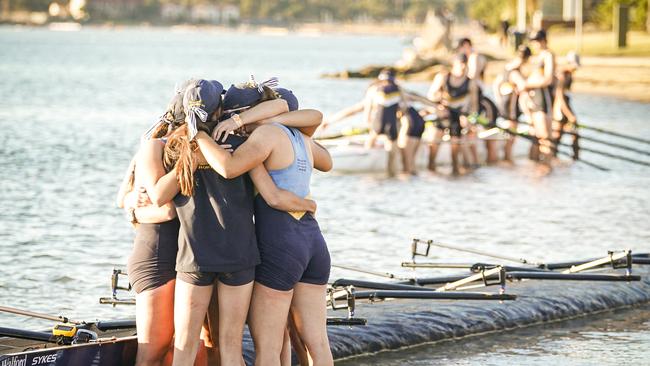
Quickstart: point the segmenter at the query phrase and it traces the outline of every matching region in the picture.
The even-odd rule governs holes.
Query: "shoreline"
[[[54,32],[72,32],[86,30],[110,30],[114,31],[131,30],[168,30],[172,32],[206,32],[240,34],[251,34],[280,37],[291,35],[314,37],[330,35],[355,36],[383,36],[416,37],[422,29],[422,24],[389,23],[305,23],[288,26],[275,26],[243,24],[234,27],[218,25],[193,25],[189,24],[171,25],[149,24],[145,23],[133,24],[100,23],[82,24],[71,22],[53,22],[40,25],[0,24],[0,28],[11,29],[44,29]],[[582,56],[582,67],[576,73],[573,88],[574,93],[599,95],[646,103],[650,103],[650,57],[644,56]],[[486,70],[486,81],[490,82],[500,73],[509,55],[506,50],[494,47],[492,36],[485,34],[469,34],[478,41],[476,47],[487,54],[491,53],[497,58],[487,62]],[[437,65],[407,76],[403,80],[412,81],[430,82],[441,66]],[[553,36],[558,39],[557,43],[567,43],[568,33],[558,33]],[[468,30],[456,29],[456,36]],[[556,53],[560,64],[564,54]],[[333,74],[342,74],[346,71],[340,71]],[[338,76],[333,78],[347,78]]]
[[[123,23],[89,23],[85,24],[74,22],[49,22],[51,23],[39,24],[0,23],[0,28],[35,29],[44,29],[52,31],[80,31],[86,29],[118,30],[127,29],[148,29],[192,32],[196,31],[242,33],[269,35],[287,35],[291,34],[306,35],[331,35],[329,34],[380,36],[416,36],[421,31],[422,25],[413,23],[304,23],[283,26],[275,25],[265,25],[243,24],[235,26],[201,24],[203,25],[187,24],[177,24]]]

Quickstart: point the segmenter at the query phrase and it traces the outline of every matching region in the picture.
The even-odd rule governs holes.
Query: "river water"
[[[390,63],[400,56],[405,40],[397,37],[334,35],[315,36],[291,35],[282,37],[237,33],[201,32],[148,29],[87,30],[65,33],[37,29],[0,27],[0,170],[2,174],[0,204],[0,304],[84,319],[130,317],[133,308],[98,305],[98,297],[108,295],[110,269],[125,266],[134,233],[113,201],[118,185],[141,134],[162,111],[176,83],[190,77],[216,78],[226,85],[245,80],[251,72],[259,79],[275,75],[300,98],[302,107],[318,108],[328,115],[360,99],[368,82],[363,80],[331,80],[319,78],[319,74],[372,64]],[[607,250],[630,248],[637,252],[650,252],[650,169],[585,153],[584,158],[611,168],[611,172],[601,172],[580,164],[560,163],[550,176],[539,178],[531,165],[522,160],[514,167],[485,167],[459,178],[424,173],[414,179],[387,179],[379,175],[318,174],[313,181],[313,195],[319,204],[318,216],[335,263],[409,275],[398,263],[409,259],[410,241],[413,237],[431,238],[452,244],[543,261],[565,260],[604,255]],[[574,364],[572,354],[589,350],[600,355],[592,364],[615,362],[626,355],[640,361],[646,356],[650,337],[648,307],[598,317],[604,326],[595,331],[589,325],[569,323],[521,331],[512,334],[465,340],[461,345],[437,345],[375,356],[365,364],[464,364],[491,363],[516,365],[544,361],[562,365]],[[650,105],[591,95],[575,95],[573,104],[581,122],[650,138]],[[0,314],[0,325],[39,328],[49,324]],[[440,249],[434,253],[438,259],[465,262],[486,260]],[[355,274],[333,268],[332,279]],[[408,84],[413,90],[426,91],[427,84]],[[623,321],[628,318],[638,319],[632,326]],[[487,356],[498,350],[496,360]]]

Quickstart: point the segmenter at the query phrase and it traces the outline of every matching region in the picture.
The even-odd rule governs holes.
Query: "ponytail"
[[[162,123],[151,133],[151,138],[158,139],[163,137],[166,136],[169,130],[170,125],[167,123]]]
[[[189,140],[187,133],[187,125],[183,125],[174,131],[166,143],[163,155],[163,165],[167,171],[175,170],[181,194],[185,196],[189,196],[193,195],[194,181],[193,167],[195,163],[193,151],[196,150],[196,143]]]

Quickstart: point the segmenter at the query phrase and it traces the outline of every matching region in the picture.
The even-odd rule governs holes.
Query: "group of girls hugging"
[[[299,109],[298,100],[292,91],[278,87],[276,78],[257,83],[252,76],[248,82],[230,86],[227,90],[217,80],[191,79],[178,86],[163,116],[145,133],[118,194],[118,205],[124,208],[136,229],[134,244],[127,267],[130,282],[136,293],[136,317],[138,344],[136,365],[244,365],[242,339],[246,322],[255,345],[255,365],[289,365],[292,348],[302,364],[329,365],[333,364],[326,328],[326,287],[330,270],[330,255],[315,217],[316,203],[310,199],[310,179],[313,169],[328,171],[333,167],[329,152],[311,138],[322,120],[322,113],[312,109]]]

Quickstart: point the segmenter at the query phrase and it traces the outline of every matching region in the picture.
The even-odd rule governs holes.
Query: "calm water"
[[[176,82],[192,76],[215,78],[227,85],[246,79],[251,72],[259,79],[275,75],[299,96],[302,106],[318,108],[329,114],[359,99],[368,81],[320,80],[320,73],[393,61],[400,56],[403,39],[363,36],[282,37],[159,30],[87,30],[70,34],[30,29],[0,28],[0,127],[0,165],[1,177],[0,216],[0,304],[80,318],[117,318],[131,315],[133,308],[113,308],[98,304],[98,297],[108,295],[108,277],[113,266],[124,267],[134,233],[112,200],[140,135],[162,111]],[[398,262],[408,259],[411,237],[421,237],[541,260],[560,260],[601,255],[607,250],[628,248],[650,252],[650,169],[587,154],[583,156],[613,169],[605,173],[581,165],[561,164],[550,177],[537,178],[528,163],[520,162],[515,168],[489,167],[458,179],[424,174],[411,180],[390,180],[368,175],[318,175],[314,180],[313,194],[319,203],[319,218],[335,262],[402,274]],[[522,332],[522,337],[502,343],[498,336],[466,341],[461,348],[475,351],[440,354],[440,349],[416,349],[393,355],[380,355],[367,363],[398,364],[405,358],[415,365],[437,363],[475,364],[490,361],[486,350],[501,349],[499,363],[516,365],[541,360],[559,365],[574,364],[571,354],[588,349],[603,355],[597,363],[615,361],[626,352],[641,360],[649,346],[648,307],[628,313],[643,320],[628,334],[619,316],[607,315],[604,321],[612,326],[581,337],[583,325],[566,325]],[[579,94],[574,98],[576,111],[583,122],[650,138],[650,105]],[[42,327],[47,323],[0,315],[0,325]],[[457,253],[440,250],[436,255],[447,260],[468,261]],[[422,92],[428,85],[414,83],[411,87]],[[333,270],[332,278],[352,273]],[[626,337],[637,339],[646,347],[638,347]]]

